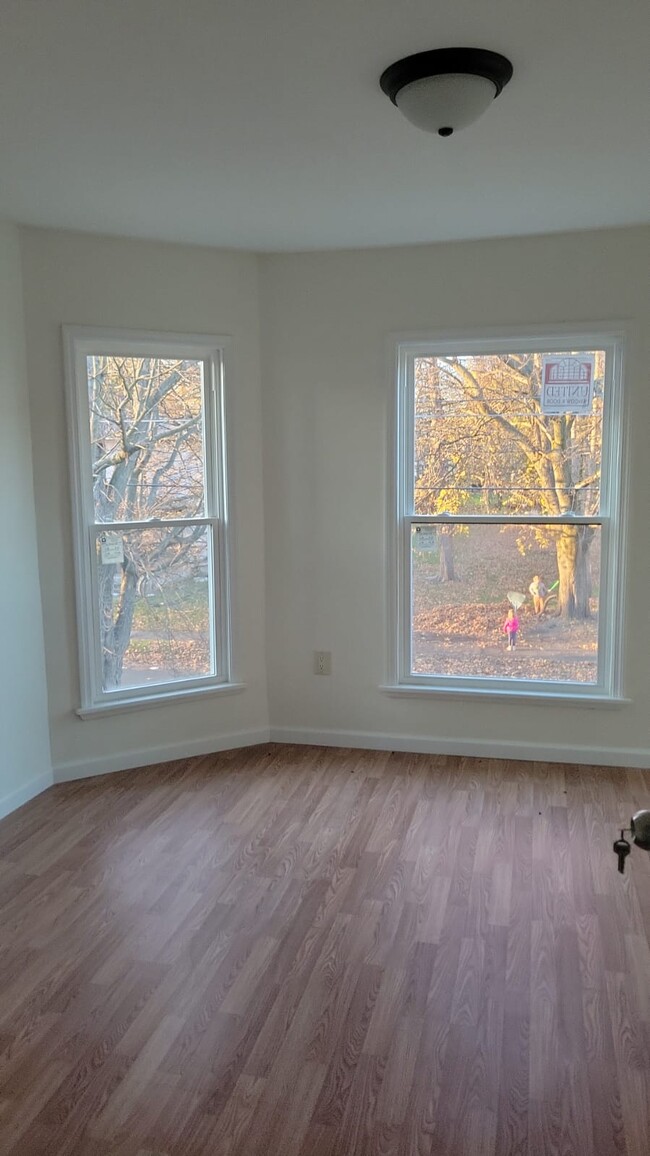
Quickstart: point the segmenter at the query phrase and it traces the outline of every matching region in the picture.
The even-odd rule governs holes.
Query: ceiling
[[[624,225],[650,220],[650,5],[644,0],[361,0],[2,0],[0,7],[0,216],[32,224],[264,251],[386,245]],[[400,55],[450,45],[485,47],[506,54],[514,64],[514,79],[480,121],[448,140],[426,135],[409,125],[378,88],[379,73]]]

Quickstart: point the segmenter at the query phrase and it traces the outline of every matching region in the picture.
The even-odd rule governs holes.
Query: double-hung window
[[[226,445],[224,407],[224,339],[93,330],[69,327],[65,339],[74,519],[82,713],[225,686],[230,683]]]
[[[405,341],[398,344],[394,600],[394,668],[391,685],[397,688],[608,699],[621,697],[621,654],[623,611],[623,566],[620,510],[623,476],[622,337],[610,332],[577,331],[531,337],[511,336],[439,341]]]

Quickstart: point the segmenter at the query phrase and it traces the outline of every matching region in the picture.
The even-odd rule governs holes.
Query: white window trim
[[[232,548],[229,509],[229,429],[226,410],[226,383],[230,381],[231,340],[227,337],[137,331],[80,326],[63,326],[67,418],[71,484],[80,683],[80,707],[76,713],[83,719],[209,694],[233,692],[243,689],[244,685],[233,676],[230,565]],[[210,547],[214,555],[208,596],[213,600],[212,647],[221,660],[217,674],[149,686],[123,688],[108,692],[102,690],[96,576],[93,555],[99,524],[95,522],[90,483],[91,457],[86,357],[95,353],[195,359],[205,362],[204,431],[206,485],[204,515],[197,518],[118,523],[125,529],[145,526],[204,525],[211,529]],[[221,593],[218,602],[214,596],[215,584]]]
[[[380,689],[392,696],[424,698],[434,696],[491,700],[580,704],[591,707],[624,705],[622,641],[625,617],[626,566],[625,533],[626,498],[628,487],[628,409],[624,378],[624,360],[628,326],[624,321],[583,325],[508,327],[394,335],[390,338],[390,371],[393,402],[390,430],[389,511],[388,541],[389,553],[386,678]],[[601,568],[601,602],[607,612],[599,615],[599,682],[585,685],[570,682],[412,674],[410,670],[410,554],[407,540],[409,523],[458,524],[466,523],[530,524],[536,517],[424,516],[412,515],[412,476],[413,396],[409,386],[408,359],[426,354],[570,351],[577,348],[607,350],[607,375],[603,415],[601,510],[596,518],[559,518],[557,522],[601,524],[601,556],[606,562]]]

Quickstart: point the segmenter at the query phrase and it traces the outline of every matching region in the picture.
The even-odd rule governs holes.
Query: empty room
[[[650,9],[636,1],[390,3],[386,0],[5,0],[0,9],[0,435],[2,657],[0,680],[0,1153],[4,1156],[647,1156],[650,1151],[650,276]]]

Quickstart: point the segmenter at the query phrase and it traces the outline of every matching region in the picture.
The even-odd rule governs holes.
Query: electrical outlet
[[[332,656],[330,651],[314,651],[314,673],[317,675],[331,675],[332,665]]]

